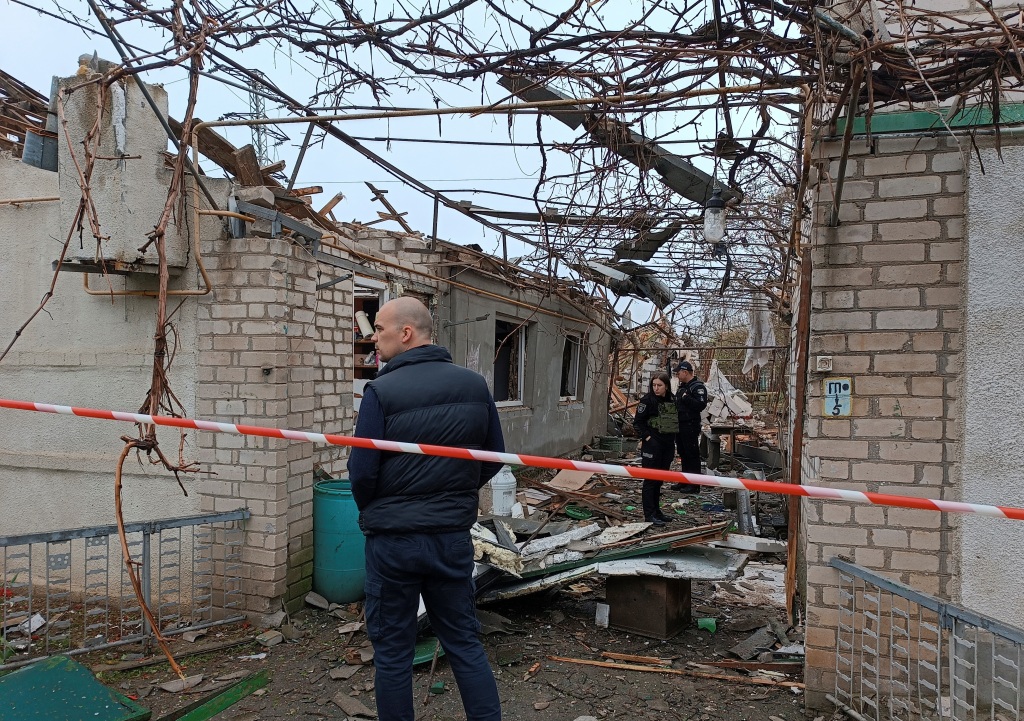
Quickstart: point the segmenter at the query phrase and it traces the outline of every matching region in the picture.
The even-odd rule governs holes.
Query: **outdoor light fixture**
[[[704,234],[705,240],[711,243],[717,243],[721,241],[725,234],[725,203],[722,197],[722,189],[717,187],[713,189],[711,198],[707,202],[704,215]]]

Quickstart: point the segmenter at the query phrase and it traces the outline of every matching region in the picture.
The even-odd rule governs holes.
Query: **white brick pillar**
[[[963,170],[954,140],[931,137],[877,137],[871,146],[856,138],[851,148],[838,228],[827,227],[838,172],[839,142],[817,145],[821,181],[816,189],[815,225],[811,235],[813,264],[809,355],[832,357],[832,373],[810,375],[805,399],[804,467],[818,470],[802,479],[807,484],[952,500],[959,500],[958,439],[955,417],[961,358],[960,253],[963,228]],[[838,573],[828,565],[832,557],[843,556],[931,594],[950,596],[955,565],[951,524],[938,513],[906,509],[853,506],[836,502],[803,501],[801,537],[805,545],[807,642],[805,675],[808,707],[827,707],[823,696],[834,688],[838,587]],[[834,418],[825,409],[822,386],[825,376],[849,377],[853,385],[850,416]]]
[[[304,343],[312,347],[312,309],[315,296],[315,266],[308,253],[287,240],[248,238],[204,243],[204,253],[214,291],[201,299],[199,325],[199,375],[198,410],[200,417],[226,422],[302,429],[312,425],[313,387],[307,377],[313,361],[311,352],[303,354]],[[247,507],[251,512],[242,553],[242,587],[246,611],[262,613],[279,609],[282,603],[308,591],[312,552],[306,550],[311,541],[312,445],[273,439],[201,433],[198,440],[205,477],[201,484],[202,510],[216,511]]]

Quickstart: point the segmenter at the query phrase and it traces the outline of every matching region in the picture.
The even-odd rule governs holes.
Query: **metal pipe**
[[[477,317],[459,321],[452,321],[446,320],[442,321],[442,329],[444,329],[455,326],[487,320],[490,314],[489,313]]]
[[[464,114],[474,115],[506,112],[520,109],[561,107],[585,104],[622,104],[630,102],[646,102],[661,100],[749,93],[796,87],[801,84],[759,83],[725,88],[713,88],[683,92],[669,92],[566,99],[444,108],[425,108],[410,110],[384,111],[368,113],[320,115],[274,118],[257,118],[201,122],[193,126],[193,137],[203,128],[344,121],[349,120],[375,120],[379,119]]]
[[[789,441],[790,449],[788,483],[800,485],[802,478],[801,474],[806,403],[805,399],[809,344],[810,284],[811,278],[811,253],[809,243],[801,259],[799,282],[799,303],[795,344],[794,372],[795,376],[793,431]],[[796,571],[799,554],[798,542],[801,513],[800,502],[793,499],[787,499],[787,563],[785,580],[786,606],[789,617],[792,621],[797,616],[796,599],[798,581]],[[809,176],[813,127],[813,110],[810,86],[804,86],[806,101],[804,110],[803,171],[796,197],[797,204],[802,203]],[[792,248],[786,259],[784,281],[788,281],[790,259],[795,258],[802,245],[801,214],[798,207],[793,219]]]
[[[849,151],[853,133],[853,123],[859,102],[860,86],[864,71],[864,64],[858,64],[855,70],[850,92],[851,96],[846,117],[846,126],[844,130],[843,145],[838,168],[838,176],[833,204],[828,223],[829,227],[839,227],[839,213],[848,162]]]
[[[286,190],[291,191],[294,186],[310,140],[315,125],[310,123],[296,160],[293,170],[286,187]]]
[[[214,216],[235,218],[250,223],[255,223],[256,219],[246,215],[232,211],[221,210],[199,209],[199,215],[204,216]]]
[[[429,248],[432,252],[436,250],[438,226],[439,214],[439,199],[435,196],[434,201],[431,239]]]
[[[868,718],[853,709],[830,694],[826,694],[826,699],[831,702],[844,713],[855,721],[870,721]]]
[[[142,594],[141,600],[148,608],[151,604],[151,582],[152,570],[151,566],[152,540],[152,532],[146,528],[142,535],[142,558],[139,570],[141,576]],[[147,640],[147,646],[150,637],[154,630],[146,613],[142,613],[143,633]],[[159,632],[160,628],[154,629]]]
[[[51,197],[23,198],[0,200],[0,206],[5,205],[12,205],[16,206],[21,204],[25,204],[41,202],[46,202],[59,201],[61,197],[57,196]]]
[[[625,350],[630,350],[650,352],[661,351],[686,350],[702,350],[713,347],[716,350],[783,350],[788,348],[788,346],[721,346],[710,344],[702,346],[667,346],[645,347],[630,347]]]
[[[118,647],[131,644],[144,642],[147,638],[142,634],[136,634],[118,640],[60,652],[60,655],[69,657]],[[244,615],[234,615],[222,619],[175,629],[171,629],[164,632],[164,636],[172,636],[186,632],[226,625],[246,620]],[[32,658],[0,664],[0,671],[6,671],[40,662],[46,660],[49,656],[39,656]]]

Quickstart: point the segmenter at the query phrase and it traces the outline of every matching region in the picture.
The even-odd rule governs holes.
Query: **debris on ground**
[[[747,564],[742,577],[733,581],[724,581],[716,584],[715,599],[724,603],[757,607],[772,607],[785,608],[785,566],[781,564],[767,564],[759,562],[752,562]]]
[[[178,693],[192,688],[200,684],[205,677],[201,674],[180,678],[158,685],[161,690],[171,693]]]
[[[187,631],[181,634],[182,639],[190,643],[195,643],[200,638],[205,637],[209,629],[200,629],[193,631]]]
[[[661,500],[670,524],[655,528],[639,517],[640,481],[594,474],[550,478],[554,473],[520,469],[532,479],[519,487],[524,519],[481,515],[472,537],[488,545],[475,572],[481,637],[493,668],[508,718],[543,716],[551,721],[567,721],[592,714],[595,719],[680,717],[734,721],[775,716],[786,719],[801,718],[803,631],[790,626],[781,602],[784,576],[779,540],[735,537],[736,509],[727,508],[721,489],[708,489],[689,497],[665,484]],[[340,717],[370,719],[375,715],[373,654],[360,604],[334,604],[311,592],[305,609],[282,618],[276,628],[266,616],[257,629],[286,637],[286,626],[302,634],[290,642],[263,648],[244,628],[234,633],[249,648],[199,656],[187,665],[189,675],[203,674],[207,681],[180,693],[148,694],[174,678],[165,664],[136,677],[116,672],[103,674],[104,680],[148,702],[157,717],[185,707],[191,695],[215,688],[241,667],[270,671],[273,683],[240,701],[233,718],[274,718],[284,715],[303,721]],[[425,635],[417,645],[414,679],[417,704],[427,699],[423,718],[458,718],[462,711],[451,668],[436,640]],[[642,602],[643,614],[619,600],[642,588],[657,588],[664,598]],[[622,622],[622,615],[659,619],[660,629],[635,629]],[[591,516],[579,520],[563,512],[571,503]],[[774,535],[771,525],[761,525],[761,532]],[[198,648],[179,639],[179,649]],[[218,638],[232,632],[211,628]]]
[[[329,672],[329,677],[333,680],[347,680],[356,674],[363,666],[357,666],[345,665],[332,668]]]

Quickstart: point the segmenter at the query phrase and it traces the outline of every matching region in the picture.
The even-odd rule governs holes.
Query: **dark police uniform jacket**
[[[709,402],[707,389],[703,382],[695,377],[685,384],[681,384],[677,391],[675,401],[680,425],[692,425],[701,423],[701,414]]]

